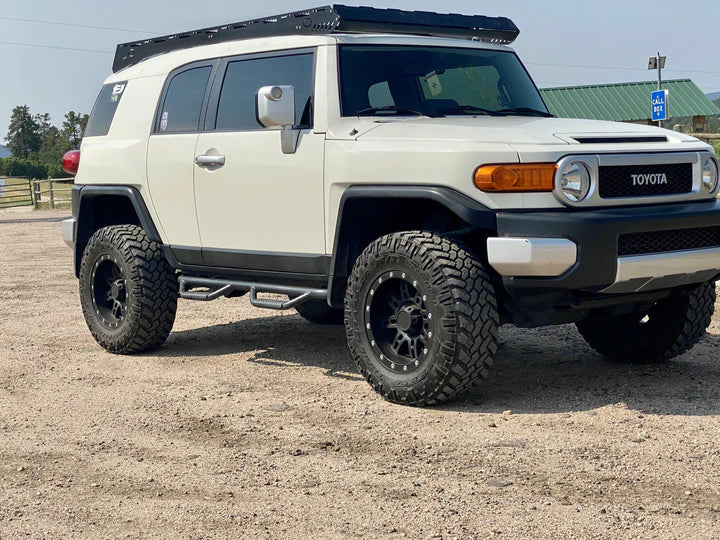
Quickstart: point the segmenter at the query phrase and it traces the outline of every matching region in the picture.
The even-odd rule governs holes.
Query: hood
[[[696,142],[695,138],[679,133],[650,126],[591,120],[506,116],[480,116],[476,117],[457,117],[435,118],[419,117],[396,119],[385,118],[351,117],[343,118],[331,126],[327,134],[328,139],[343,140],[405,140],[429,140],[490,142],[517,145],[542,145],[579,144],[587,142],[630,143],[635,139],[639,142],[667,142],[671,143]]]

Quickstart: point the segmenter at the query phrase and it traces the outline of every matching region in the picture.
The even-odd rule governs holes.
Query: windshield
[[[488,114],[493,115],[505,115],[509,114],[550,116],[538,90],[514,52],[480,49],[408,46],[345,46],[340,48],[340,67],[342,116],[378,115],[422,115],[432,116]]]

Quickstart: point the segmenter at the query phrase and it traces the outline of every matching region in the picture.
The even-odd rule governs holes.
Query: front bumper
[[[720,203],[714,200],[705,202],[589,210],[498,212],[497,217],[498,238],[488,240],[488,260],[502,278],[505,287],[512,296],[523,296],[548,293],[554,291],[574,291],[588,293],[624,294],[671,288],[715,279],[720,273],[720,245],[697,249],[618,257],[618,240],[621,234],[700,228],[720,226]],[[496,267],[492,262],[509,256],[498,251],[509,239],[526,241],[528,247],[520,251],[514,267],[505,260]],[[538,240],[556,239],[554,243],[548,244]]]
[[[698,283],[711,280],[720,272],[720,248],[710,248],[645,255],[618,257],[616,282],[600,292],[607,293],[623,293],[642,292],[675,287],[693,283]]]

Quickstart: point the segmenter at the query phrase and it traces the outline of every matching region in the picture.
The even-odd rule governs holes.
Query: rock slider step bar
[[[202,301],[211,301],[224,296],[229,296],[236,292],[250,292],[250,299],[253,306],[270,309],[284,310],[293,308],[310,300],[328,300],[328,289],[313,289],[254,282],[248,282],[189,276],[181,275],[179,279],[179,296],[184,299]],[[290,297],[289,301],[258,297],[258,293],[284,294]],[[194,290],[198,288],[205,289],[200,291]]]

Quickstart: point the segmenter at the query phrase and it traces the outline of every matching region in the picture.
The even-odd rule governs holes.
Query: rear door
[[[181,261],[191,264],[202,264],[200,237],[196,218],[194,184],[194,154],[206,103],[209,98],[209,89],[216,61],[210,61],[185,66],[170,74],[163,90],[148,145],[147,169],[149,189],[152,201],[167,239]]]
[[[224,164],[211,167],[195,166],[194,172],[197,212],[204,259],[209,265],[244,269],[319,274],[326,272],[323,207],[323,176],[324,134],[313,134],[314,50],[298,50],[226,59],[220,64],[213,89],[204,130],[197,139],[196,156],[223,156]],[[256,118],[256,96],[258,89],[268,85],[294,85],[296,100],[296,125],[301,131],[296,153],[282,154],[280,130],[263,128]]]

